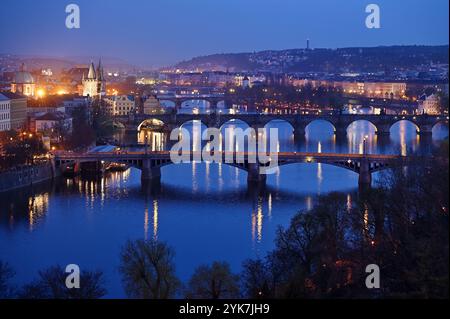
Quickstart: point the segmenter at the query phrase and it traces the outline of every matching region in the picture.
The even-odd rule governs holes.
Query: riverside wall
[[[10,191],[12,190],[30,186],[50,180],[56,177],[58,174],[54,167],[51,163],[44,164],[29,166],[25,166],[19,167],[2,172],[0,172],[0,193]]]

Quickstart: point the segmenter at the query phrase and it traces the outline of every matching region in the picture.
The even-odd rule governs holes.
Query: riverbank
[[[8,170],[9,171],[0,172],[0,193],[9,191],[38,184],[55,178],[58,174],[54,168],[53,168],[51,163],[47,163],[45,164],[36,165],[30,166],[23,166]]]

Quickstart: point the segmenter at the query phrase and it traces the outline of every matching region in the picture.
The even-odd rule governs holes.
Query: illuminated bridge
[[[278,166],[300,163],[321,163],[335,166],[352,171],[359,174],[359,186],[371,186],[372,173],[393,167],[395,165],[405,165],[410,158],[401,156],[391,155],[353,154],[284,152],[274,153],[226,152],[212,152],[207,154],[215,157],[214,161],[242,169],[248,173],[248,183],[265,183],[266,175],[261,173],[261,166],[269,167],[272,161],[277,160]],[[141,170],[142,181],[151,181],[160,180],[162,167],[173,164],[171,156],[184,156],[183,162],[195,162],[202,161],[202,152],[141,151],[137,152],[125,151],[86,153],[56,152],[53,159],[57,168],[63,171],[69,167],[79,167],[81,163],[97,162],[125,164]],[[258,160],[265,157],[266,161]],[[267,162],[263,165],[259,162]]]
[[[187,123],[194,121],[200,122],[207,127],[222,128],[225,124],[240,121],[255,129],[263,128],[272,121],[283,121],[291,125],[295,136],[300,137],[304,135],[308,125],[315,121],[319,120],[329,122],[333,127],[336,135],[346,136],[348,127],[353,123],[359,121],[366,121],[372,123],[378,135],[388,135],[392,126],[398,122],[403,121],[407,121],[415,125],[418,134],[425,135],[431,135],[434,126],[440,123],[447,124],[449,119],[447,115],[382,115],[348,114],[318,113],[320,114],[252,114],[248,113],[232,114],[223,114],[219,112],[214,112],[210,114],[168,114],[138,115],[131,117],[117,117],[116,120],[122,123],[130,130],[140,130],[157,122],[168,131],[170,131]]]

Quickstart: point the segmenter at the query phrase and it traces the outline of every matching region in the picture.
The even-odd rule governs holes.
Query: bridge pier
[[[152,166],[152,161],[149,159],[145,159],[144,161],[143,159],[143,164],[141,174],[141,181],[143,182],[147,182],[152,181],[152,182],[156,181],[160,181],[161,177],[161,168],[158,166]]]
[[[261,174],[260,172],[260,168],[259,164],[255,164],[251,163],[253,164],[248,164],[248,174],[247,181],[249,185],[264,185],[266,184],[267,176],[266,174]]]
[[[371,187],[372,181],[372,175],[370,171],[370,163],[368,159],[367,158],[363,158],[360,164],[359,178],[358,182],[360,190],[361,189],[366,189]]]
[[[341,125],[336,125],[335,128],[335,135],[338,137],[346,137],[347,135],[347,126]]]
[[[377,125],[376,128],[377,129],[376,134],[380,136],[386,136],[390,135],[390,131],[391,125],[389,124],[379,124],[381,125]]]
[[[432,136],[432,132],[433,126],[431,125],[421,125],[418,130],[417,133],[422,136]]]
[[[256,138],[259,134],[259,130],[261,129],[264,130],[265,128],[265,126],[261,124],[254,124],[250,126],[252,127],[251,128],[255,131],[256,135]]]
[[[303,139],[305,137],[306,133],[306,126],[302,126],[304,125],[300,126],[296,126],[294,129],[294,139],[299,140]]]
[[[146,195],[159,195],[161,192],[161,183],[160,179],[156,179],[158,180],[143,180],[141,183],[141,191]]]

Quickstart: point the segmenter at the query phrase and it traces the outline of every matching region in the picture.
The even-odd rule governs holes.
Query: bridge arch
[[[447,126],[445,127],[449,128],[449,120],[445,118],[440,118],[442,119],[438,119],[432,126],[432,129],[436,129],[435,128],[442,125],[443,126]]]
[[[237,118],[229,118],[225,120],[224,120],[219,123],[220,127],[219,126],[220,131],[224,131],[222,130],[227,126],[233,125],[240,126],[244,126],[243,128],[245,129],[251,127],[247,122],[241,119]]]
[[[391,131],[393,127],[397,125],[401,125],[403,123],[414,126],[417,133],[420,133],[421,129],[420,130],[420,125],[412,120],[408,119],[400,118],[390,123],[389,131]]]
[[[368,126],[369,132],[367,133],[372,133],[377,134],[380,130],[380,128],[375,123],[370,120],[366,119],[360,119],[352,121],[346,128],[346,132],[347,131],[352,128],[359,124],[366,123],[364,124],[369,124],[369,128]],[[373,132],[370,132],[370,130],[373,130]]]
[[[177,126],[181,129],[182,128],[186,128],[186,126],[192,125],[192,126],[201,124],[200,125],[203,131],[204,128],[208,128],[208,123],[206,123],[201,119],[195,119],[191,120],[188,120],[184,122]]]
[[[215,103],[215,107],[219,109],[225,109],[227,106],[227,101],[225,99],[221,99],[221,100],[214,101],[211,105],[212,107]]]
[[[196,105],[201,102],[206,103],[204,109],[210,109],[214,107],[215,103],[212,101],[205,98],[199,98],[191,97],[193,98],[188,98],[180,100],[179,102],[179,106],[181,109],[185,108],[186,105],[190,105],[186,103],[193,102],[197,102]]]
[[[178,105],[177,104],[175,100],[167,99],[161,99],[160,102],[161,106],[169,108],[174,108]]]
[[[161,120],[155,117],[156,118],[152,118],[151,115],[149,118],[140,123],[137,129],[139,133],[143,128],[145,128],[146,126],[153,127],[159,127],[163,128],[166,124]]]
[[[325,119],[315,119],[306,123],[305,127],[305,131],[306,133],[307,129],[311,129],[315,124],[325,123],[330,126],[331,129],[333,133],[337,133],[336,132],[338,128],[335,123],[329,120],[324,118]]]
[[[337,167],[354,172],[354,173],[358,173],[359,168],[358,163],[353,161],[338,163],[334,163],[326,161],[318,161],[316,160],[312,162],[293,162],[287,161],[289,162],[283,162],[279,163],[279,167],[286,166],[295,165],[316,164],[324,164],[324,165]]]
[[[272,125],[276,123],[283,125],[291,126],[292,130],[295,130],[295,124],[292,122],[288,120],[280,119],[272,119],[263,123],[265,128],[270,125]]]

